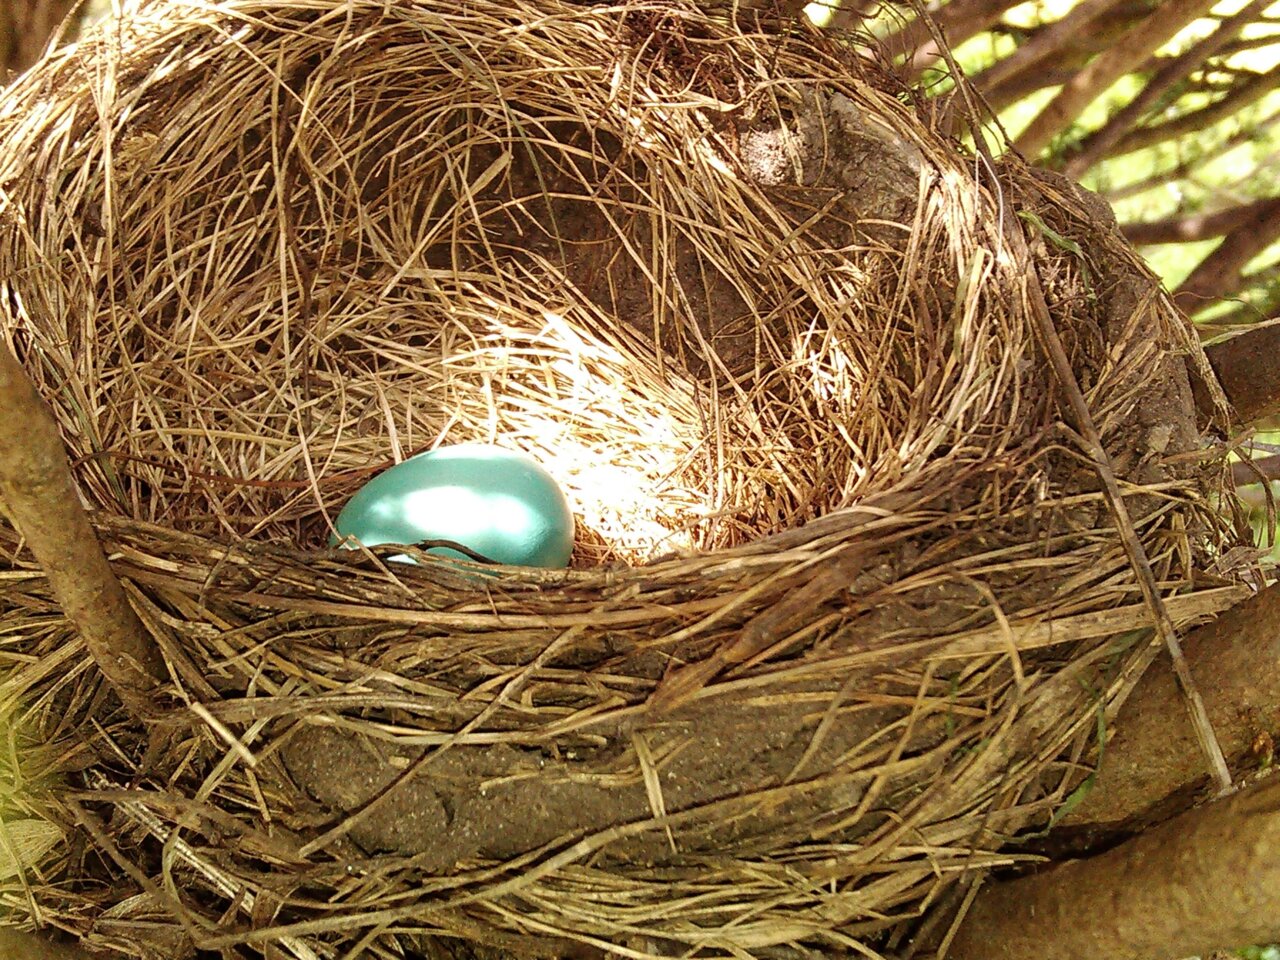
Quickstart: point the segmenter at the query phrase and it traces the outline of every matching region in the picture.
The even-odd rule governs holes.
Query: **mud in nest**
[[[173,671],[165,720],[145,731],[118,712],[16,533],[5,532],[0,621],[8,668],[2,694],[21,738],[51,745],[29,756],[10,810],[42,838],[0,885],[16,920],[35,917],[132,956],[181,957],[198,948],[325,958],[431,954],[440,935],[555,956],[613,948],[627,955],[764,956],[815,944],[862,953],[897,949],[962,874],[1016,861],[1007,840],[1048,823],[1093,757],[1093,737],[1145,660],[1151,616],[1034,328],[1026,272],[1037,276],[1175,623],[1189,625],[1239,598],[1238,533],[1223,464],[1191,402],[1191,382],[1223,403],[1193,332],[1087,195],[1010,161],[982,175],[855,46],[799,27],[715,18],[678,3],[616,5],[171,0],[152,4],[36,67],[0,99],[0,309],[5,335],[55,412],[105,545]],[[323,548],[337,510],[373,474],[419,450],[473,439],[532,453],[567,490],[581,528],[573,569],[476,579],[429,560],[417,568]],[[1034,257],[1025,265],[1005,241],[1016,221]]]

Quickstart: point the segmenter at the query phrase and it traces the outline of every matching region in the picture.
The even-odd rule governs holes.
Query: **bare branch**
[[[1255,74],[1207,106],[1181,115],[1171,120],[1153,126],[1133,128],[1119,138],[1107,154],[1112,157],[1178,139],[1205,129],[1238,113],[1280,87],[1280,66],[1262,73]]]
[[[1280,43],[1280,34],[1270,34],[1243,39],[1238,39],[1228,44],[1222,51],[1225,56],[1258,49],[1263,49]]]
[[[1232,478],[1237,486],[1245,486],[1280,479],[1280,453],[1251,460],[1247,462],[1238,462],[1232,465]]]
[[[1241,289],[1243,270],[1246,265],[1280,236],[1280,198],[1273,198],[1258,205],[1239,221],[1218,246],[1196,266],[1174,293],[1175,302],[1187,312],[1193,314],[1217,299]]]
[[[1255,122],[1241,125],[1239,129],[1206,150],[1195,153],[1170,168],[1121,186],[1105,190],[1104,195],[1113,203],[1136,196],[1188,176],[1195,169],[1254,139],[1280,122],[1280,109]]]
[[[1018,0],[952,0],[932,13],[933,18],[951,45],[957,45],[993,25],[1006,10],[1018,5]],[[922,18],[918,17],[884,39],[884,48],[892,54],[907,56],[909,69],[913,76],[937,62],[941,56],[940,49],[932,37],[928,23]]]
[[[166,672],[161,654],[133,610],[112,571],[81,504],[60,437],[52,417],[8,347],[0,344],[0,467],[0,498],[15,526],[44,570],[54,593],[70,621],[75,624],[97,664],[129,710],[141,718],[153,713],[152,690]]]
[[[1192,242],[1223,236],[1245,221],[1251,222],[1268,211],[1277,202],[1272,197],[1243,204],[1226,209],[1141,223],[1129,223],[1121,225],[1120,229],[1133,244],[1141,245]]]
[[[1129,0],[1083,0],[1061,18],[1040,30],[1011,54],[972,78],[973,82],[982,90],[994,89],[1011,78],[1034,67],[1038,69],[1049,59],[1059,59],[1063,48],[1089,32],[1095,21],[1111,10],[1126,4]]]
[[[1103,127],[1084,140],[1078,153],[1069,160],[1064,169],[1067,175],[1077,178],[1107,155],[1110,149],[1150,111],[1170,89],[1237,38],[1242,30],[1270,5],[1273,0],[1253,0],[1233,16],[1222,22],[1215,31],[1160,67],[1131,102],[1107,120]]]
[[[1280,781],[1272,777],[1257,786],[1164,823],[1098,856],[1066,863],[1028,877],[981,888],[948,953],[949,960],[1078,960],[1082,958],[1167,958],[1209,954],[1213,950],[1280,940]]]
[[[1016,140],[1017,149],[1028,155],[1038,154],[1090,104],[1117,80],[1132,69],[1133,64],[1151,55],[1185,26],[1209,10],[1216,0],[1167,0],[1120,38],[1117,43],[1097,57],[1057,94]]]
[[[974,81],[994,109],[1002,110],[1038,90],[1068,82],[1093,58],[1110,47],[1140,19],[1150,14],[1148,10],[1137,11],[1131,2],[1107,3],[1103,8],[1075,8],[1063,19],[1038,30],[1016,52],[975,77]],[[1074,20],[1071,30],[1065,29],[1067,20]]]
[[[1257,269],[1241,277],[1238,289],[1225,294],[1237,302],[1235,308],[1198,323],[1202,339],[1225,334],[1236,335],[1258,327],[1272,320],[1280,320],[1280,261]]]
[[[866,20],[874,17],[884,9],[884,0],[826,0],[835,7],[826,25],[826,29],[833,32],[847,32],[856,30],[862,27]]]
[[[1209,770],[1200,751],[1197,736],[1182,704],[1182,696],[1167,659],[1163,656],[1149,668],[1122,708],[1091,790],[1076,809],[1063,819],[1063,825],[1116,827],[1134,821],[1171,796],[1208,782]],[[1249,754],[1258,732],[1280,729],[1280,672],[1274,668],[1280,653],[1280,585],[1274,585],[1221,614],[1217,619],[1185,636],[1183,650],[1189,668],[1204,691],[1207,713],[1225,755],[1237,763]]]

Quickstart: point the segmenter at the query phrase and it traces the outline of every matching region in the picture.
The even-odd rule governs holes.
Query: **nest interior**
[[[927,125],[907,92],[846,38],[711,15],[677,2],[608,5],[361,0],[149,2],[26,73],[0,99],[0,317],[5,337],[54,411],[104,545],[171,669],[165,718],[146,730],[121,713],[17,534],[4,528],[0,639],[12,755],[8,821],[33,834],[0,889],[14,922],[46,922],[131,956],[402,956],[430,952],[438,934],[548,955],[607,948],[629,955],[759,956],[813,944],[872,955],[898,946],[965,872],[1015,863],[1010,837],[1049,822],[1091,761],[1094,736],[1144,659],[1151,615],[1033,324],[1025,271],[1034,270],[1175,623],[1187,626],[1237,598],[1239,529],[1220,451],[1203,441],[1190,384],[1223,403],[1193,332],[1087,195],[1010,159],[987,171]],[[567,490],[581,529],[572,570],[476,578],[428,558],[412,569],[374,553],[326,550],[332,517],[366,478],[420,449],[463,440],[490,440],[533,453]],[[1029,265],[1006,242],[1015,219],[1031,248]]]

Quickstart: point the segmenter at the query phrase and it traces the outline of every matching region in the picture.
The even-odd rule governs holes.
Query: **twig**
[[[57,428],[50,413],[9,348],[0,345],[0,494],[11,520],[43,568],[59,604],[80,633],[92,656],[129,711],[139,718],[151,715],[155,709],[153,690],[165,675],[164,659],[133,610],[111,568],[83,509]]]
[[[1004,236],[1017,263],[1021,264],[1027,301],[1056,380],[1064,393],[1087,456],[1093,461],[1120,539],[1132,566],[1141,591],[1155,621],[1156,633],[1168,650],[1202,750],[1221,793],[1231,790],[1233,780],[1181,649],[1178,633],[1161,598],[1147,554],[1134,528],[1107,453],[1054,324],[1018,218],[1007,217],[1003,219]],[[980,113],[958,65],[939,33],[937,39],[968,106],[977,149],[990,171],[994,171],[994,159],[981,132]],[[1013,205],[1004,184],[993,173],[992,180],[1002,205]],[[1154,653],[1154,649],[1138,663],[1144,670]],[[912,0],[920,15],[926,16],[921,0]]]

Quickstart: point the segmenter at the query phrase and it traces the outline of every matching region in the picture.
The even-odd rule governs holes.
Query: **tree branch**
[[[1018,0],[952,0],[931,15],[952,46],[957,45],[993,25],[1006,10],[1018,5]],[[891,54],[906,55],[910,75],[915,76],[939,60],[941,52],[931,35],[929,24],[922,18],[918,17],[884,39],[883,46]]]
[[[1272,0],[1253,0],[1235,15],[1222,22],[1215,31],[1172,59],[1162,64],[1154,75],[1128,104],[1107,120],[1104,126],[1084,140],[1078,153],[1067,162],[1063,172],[1077,179],[1108,154],[1111,148],[1123,138],[1160,100],[1163,95],[1211,57],[1215,56],[1239,36],[1240,32],[1269,6]]]
[[[1181,217],[1174,217],[1142,223],[1127,223],[1119,227],[1129,241],[1139,245],[1191,242],[1223,236],[1244,221],[1252,222],[1269,211],[1276,201],[1270,197],[1221,210]]]
[[[1143,17],[1151,15],[1149,10],[1135,10],[1133,3],[1110,4],[1107,10],[1082,12],[1094,14],[1086,25],[1076,20],[1077,29],[1065,36],[1059,35],[1053,48],[1034,60],[1029,55],[1016,71],[1004,67],[1005,62],[1039,41],[1041,36],[1054,32],[1062,21],[1058,21],[1038,31],[1014,54],[975,77],[974,81],[993,109],[998,112],[1039,90],[1069,82],[1095,56],[1108,49]]]
[[[8,347],[0,345],[0,497],[19,533],[44,569],[54,593],[70,621],[77,627],[96,663],[132,714],[143,718],[154,711],[153,690],[166,673],[162,656],[133,610],[112,571],[81,504],[58,430],[49,412]]]
[[[1255,74],[1209,105],[1156,125],[1131,129],[1117,140],[1106,156],[1114,157],[1184,137],[1207,128],[1238,113],[1280,87],[1280,66],[1259,74]]]
[[[1237,300],[1237,306],[1228,312],[1216,314],[1211,320],[1198,324],[1203,339],[1220,333],[1238,333],[1244,328],[1258,327],[1271,320],[1280,320],[1280,285],[1275,281],[1280,280],[1280,263],[1273,262],[1241,276],[1239,289],[1228,294]]]
[[[1141,62],[1185,27],[1214,6],[1216,0],[1167,0],[1120,38],[1118,42],[1097,57],[1057,94],[1016,140],[1017,149],[1029,156],[1038,154],[1090,104],[1116,81],[1130,71],[1135,62]]]
[[[1206,348],[1206,353],[1222,387],[1233,407],[1240,423],[1249,423],[1280,413],[1280,366],[1275,362],[1280,353],[1280,323],[1265,323],[1225,340],[1212,344]]]
[[[1121,709],[1092,787],[1079,806],[1061,821],[1065,825],[1112,829],[1135,820],[1165,800],[1207,781],[1209,774],[1167,658],[1163,656],[1150,667]],[[1271,586],[1220,615],[1217,619],[1185,636],[1183,653],[1205,700],[1208,716],[1225,755],[1236,762],[1249,755],[1258,733],[1280,728],[1280,617],[1280,584]]]
[[[1245,39],[1238,39],[1228,44],[1222,51],[1225,55],[1230,55],[1273,46],[1280,42],[1280,34],[1272,33]],[[1265,19],[1260,21],[1265,22]]]
[[[1061,18],[1040,30],[1008,56],[997,62],[971,79],[981,90],[993,90],[1016,76],[1034,68],[1040,73],[1046,60],[1060,60],[1063,48],[1089,34],[1096,20],[1113,9],[1126,4],[1129,0],[1082,0]]]
[[[1280,454],[1274,454],[1244,462],[1237,462],[1232,465],[1232,475],[1233,481],[1238,487],[1280,479]]]
[[[987,885],[979,891],[948,953],[949,960],[1079,960],[1083,958],[1124,958],[1154,960],[1208,954],[1212,951],[1280,940],[1280,780],[1274,778],[1232,797],[1185,813],[1097,856],[1066,863],[1020,879]]]
[[[1104,190],[1104,196],[1113,203],[1136,196],[1184,177],[1197,167],[1219,157],[1274,127],[1280,120],[1280,109],[1253,124],[1245,125],[1206,150],[1179,162],[1171,168],[1115,188]]]
[[[1273,198],[1257,205],[1228,233],[1220,244],[1199,263],[1173,294],[1175,302],[1189,314],[1194,314],[1217,299],[1241,289],[1243,268],[1280,236],[1280,198]]]

